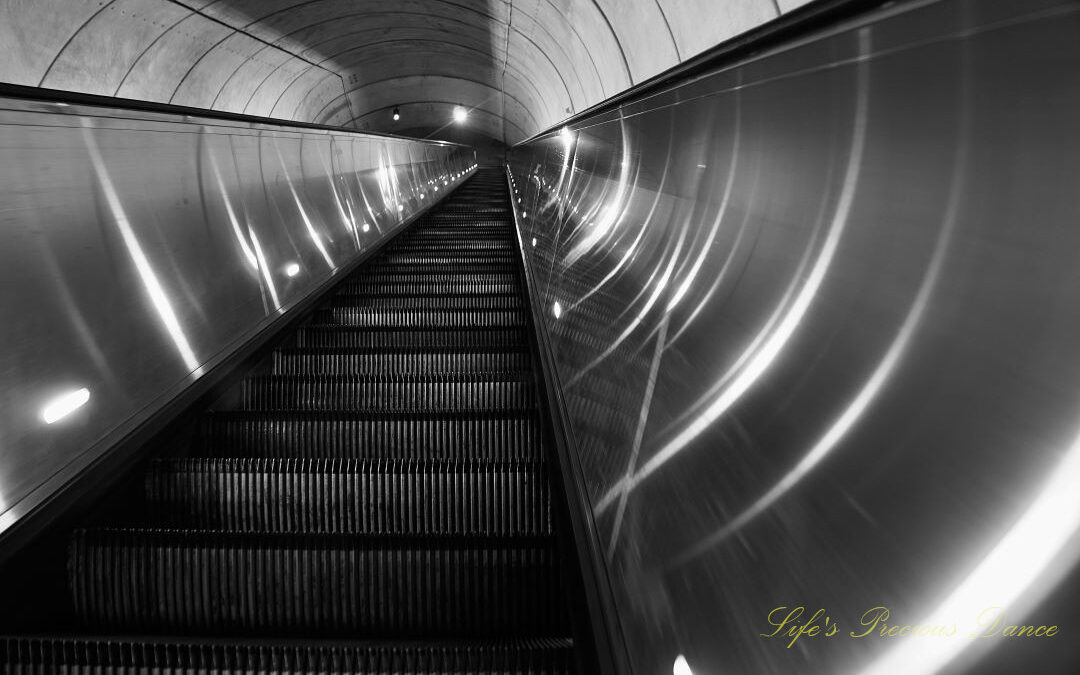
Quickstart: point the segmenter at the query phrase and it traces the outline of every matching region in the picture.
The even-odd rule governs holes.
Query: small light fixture
[[[42,408],[41,417],[46,424],[52,424],[67,416],[87,403],[90,397],[90,392],[86,387],[67,392],[51,400]]]
[[[453,118],[455,122],[459,123],[463,123],[467,119],[468,113],[464,107],[458,105],[453,108]]]
[[[300,271],[300,267],[298,263],[293,262],[286,265],[285,270],[286,275],[290,277],[295,277]]]
[[[400,112],[398,106],[393,109],[392,117],[394,121],[398,121],[400,118]]]

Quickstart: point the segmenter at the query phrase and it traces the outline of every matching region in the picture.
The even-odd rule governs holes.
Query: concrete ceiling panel
[[[520,140],[731,37],[805,4],[807,0],[30,0],[28,0],[0,0],[0,47],[6,51],[0,69],[2,81],[332,124],[361,124],[374,131],[392,131],[396,128],[384,108],[396,105],[416,110],[411,129],[437,129],[455,103],[476,109],[475,133]]]
[[[55,59],[42,79],[41,86],[62,89],[78,89],[96,94],[115,95],[134,62],[167,30],[186,16],[188,11],[171,3],[162,1],[149,3],[144,0],[114,0],[83,24],[57,54]]]
[[[101,0],[24,0],[16,2],[0,2],[0,48],[5,56],[0,61],[0,81],[29,86],[39,86],[50,66],[66,44],[79,30],[88,21],[108,3]]]
[[[229,28],[212,22],[196,14],[187,14],[183,19],[167,29],[134,62],[114,95],[122,97],[158,101],[169,101],[193,64],[216,44],[233,32]]]
[[[673,34],[680,47],[680,55],[682,59],[694,56],[721,42],[767,22],[779,16],[774,0],[729,0],[723,3],[712,0],[659,0],[664,8]]]

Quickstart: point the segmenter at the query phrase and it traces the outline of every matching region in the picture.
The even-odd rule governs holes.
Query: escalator
[[[55,627],[0,639],[0,668],[6,672],[178,672],[569,673],[579,670],[567,592],[572,587],[559,527],[560,507],[544,442],[545,429],[505,181],[498,171],[481,171],[337,288],[263,363],[196,417],[182,447],[159,453],[142,470],[130,499],[108,517],[64,532],[64,587],[51,611]],[[56,560],[43,560],[40,568],[61,567]]]

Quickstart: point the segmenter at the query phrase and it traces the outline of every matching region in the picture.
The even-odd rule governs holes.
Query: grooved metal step
[[[424,328],[505,327],[524,327],[526,323],[525,311],[521,309],[493,310],[482,310],[388,309],[353,307],[332,307],[318,310],[314,314],[314,322],[350,326],[379,327]]]
[[[527,408],[537,405],[532,372],[473,373],[433,373],[409,376],[377,374],[371,375],[269,375],[248,378],[242,382],[239,394],[241,408],[249,410],[317,410],[321,409],[398,411],[403,410],[452,411]]]
[[[436,636],[443,637],[557,635],[565,626],[560,604],[548,601],[562,592],[554,546],[548,537],[381,536],[264,534],[179,530],[77,529],[69,545],[69,583],[77,616],[102,630],[134,630],[214,635],[259,634],[324,637]]]
[[[295,532],[369,534],[546,535],[551,533],[550,498],[544,465],[539,462],[496,462],[473,460],[229,459],[161,459],[151,463],[145,483],[151,523],[159,527],[256,532]]]
[[[333,642],[329,641],[297,642],[244,640],[231,642],[122,637],[81,638],[61,637],[29,637],[25,638],[0,638],[0,662],[10,672],[31,675],[91,673],[98,675],[145,675],[149,673],[259,673],[265,675],[308,675],[315,673],[326,675],[437,675],[451,673],[478,675],[569,675],[574,672],[573,642],[568,639],[552,638],[470,641],[373,641]]]
[[[521,309],[523,305],[521,296],[508,294],[466,295],[459,296],[447,294],[435,295],[360,295],[347,293],[337,293],[329,302],[330,308],[369,308],[383,310],[436,310],[475,311]]]
[[[197,439],[200,453],[213,457],[316,458],[438,458],[508,460],[539,460],[542,456],[542,440],[536,410],[501,410],[476,412],[435,412],[427,411],[363,413],[324,411],[284,411],[275,413],[247,411],[215,412],[204,416]]]
[[[391,329],[330,325],[310,325],[299,328],[292,345],[301,348],[382,349],[396,349],[407,350],[431,348],[489,350],[511,347],[518,348],[529,343],[523,328],[440,328],[419,330],[406,328]]]
[[[525,350],[505,351],[494,351],[431,349],[416,351],[401,349],[395,350],[363,351],[355,349],[285,349],[276,351],[273,355],[272,375],[332,375],[397,373],[402,374],[443,374],[467,372],[498,372],[527,370],[532,365],[528,354]]]

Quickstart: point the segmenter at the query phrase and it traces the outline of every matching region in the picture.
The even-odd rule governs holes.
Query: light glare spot
[[[87,403],[90,397],[89,391],[86,387],[67,392],[51,400],[42,408],[41,417],[46,424],[51,424],[67,416]]]
[[[687,661],[684,656],[680,654],[676,658],[673,665],[673,675],[693,675],[693,673],[689,666]]]

